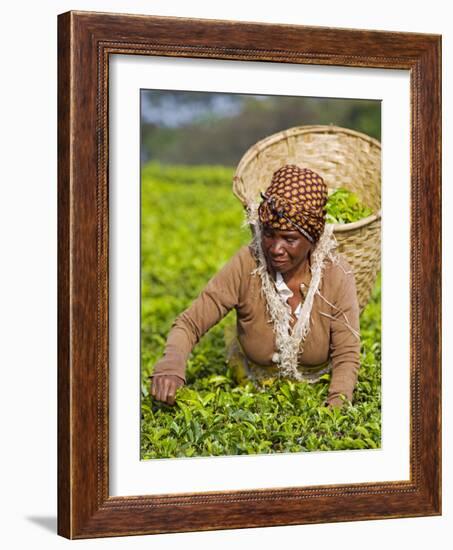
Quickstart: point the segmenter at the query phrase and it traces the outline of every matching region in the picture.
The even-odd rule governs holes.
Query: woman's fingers
[[[175,401],[176,392],[178,388],[182,386],[184,383],[183,379],[182,381],[178,376],[173,376],[169,377],[166,400],[168,404],[173,405],[174,405]]]
[[[162,377],[152,377],[151,380],[151,395],[155,398],[157,398],[158,390],[160,383],[158,379]]]
[[[175,396],[177,387],[176,382],[177,381],[172,380],[170,381],[169,382],[167,391],[166,402],[170,405],[174,405],[175,401]]]
[[[168,403],[168,404],[173,405],[175,402],[176,390],[184,384],[183,380],[177,376],[173,375],[163,375],[161,376],[157,376],[152,379],[152,383],[151,394],[156,400]]]
[[[165,399],[165,393],[166,377],[162,376],[158,376],[160,377],[157,377],[158,383],[157,390],[156,399],[160,401],[164,401]]]
[[[335,408],[340,408],[345,404],[345,400],[346,399],[341,396],[337,396],[329,398],[328,398],[325,405],[332,409]]]
[[[168,376],[163,376],[162,378],[160,390],[159,400],[163,402],[167,402],[168,397],[169,389],[171,382]]]
[[[157,376],[152,378],[152,381],[151,394],[156,400],[160,401],[162,400],[163,388],[163,380],[166,376]]]

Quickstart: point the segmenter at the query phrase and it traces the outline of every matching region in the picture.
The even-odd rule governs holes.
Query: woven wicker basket
[[[260,141],[247,150],[239,163],[233,181],[233,192],[241,201],[245,207],[252,202],[259,201],[259,193],[265,190],[270,183],[272,174],[283,165],[291,163],[314,170],[322,176],[330,192],[339,187],[343,187],[355,192],[363,203],[374,211],[372,215],[357,222],[346,224],[334,224],[334,234],[338,243],[337,251],[345,256],[355,273],[360,310],[362,311],[369,299],[380,267],[381,243],[381,149],[378,141],[364,134],[348,129],[332,126],[300,126],[281,131]]]

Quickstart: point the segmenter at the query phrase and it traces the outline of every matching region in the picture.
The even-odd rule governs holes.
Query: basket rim
[[[359,229],[381,219],[382,218],[381,209],[376,213],[356,221],[343,224],[329,224],[333,225],[333,229],[335,233],[340,233],[354,230]]]
[[[344,224],[332,224],[334,229],[335,233],[338,233],[350,231],[362,228],[363,227],[381,219],[381,209],[378,212],[367,217],[361,219],[357,221]]]
[[[344,134],[358,138],[368,142],[381,150],[381,143],[376,139],[368,135],[358,131],[334,125],[304,125],[302,126],[294,126],[267,136],[250,147],[244,154],[240,160],[233,176],[233,192],[246,207],[241,197],[236,193],[234,184],[235,180],[242,180],[241,174],[245,167],[257,156],[271,145],[287,138],[305,134]],[[357,221],[345,224],[332,224],[336,233],[342,233],[361,228],[374,222],[381,219],[381,210]]]
[[[287,138],[307,133],[320,134],[344,134],[362,139],[381,149],[381,145],[378,140],[368,135],[358,131],[334,125],[304,125],[302,126],[297,126],[282,130],[264,138],[253,145],[244,153],[237,166],[234,176],[239,178],[245,166],[249,164],[251,160],[257,156],[270,145]]]

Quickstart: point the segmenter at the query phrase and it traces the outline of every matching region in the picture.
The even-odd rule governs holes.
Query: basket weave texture
[[[362,133],[340,127],[319,125],[294,127],[274,134],[258,142],[247,150],[238,164],[233,181],[233,192],[241,201],[245,207],[254,202],[260,202],[260,192],[267,188],[275,171],[285,164],[293,164],[311,169],[322,176],[330,193],[340,186],[356,193],[360,200],[373,211],[373,215],[353,223],[334,225],[334,234],[338,243],[337,251],[345,256],[354,271],[360,308],[362,312],[369,299],[380,267],[381,249],[381,147],[378,141]]]

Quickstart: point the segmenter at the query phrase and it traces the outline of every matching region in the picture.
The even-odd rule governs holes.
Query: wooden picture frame
[[[145,16],[70,11],[59,16],[58,25],[58,349],[58,533],[68,538],[82,538],[268,526],[434,515],[441,515],[441,69],[441,38],[437,35]],[[411,121],[410,334],[410,480],[321,486],[117,497],[109,495],[109,391],[109,276],[108,142],[109,56],[113,54],[202,58],[410,70]]]

